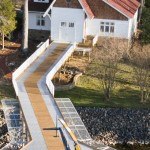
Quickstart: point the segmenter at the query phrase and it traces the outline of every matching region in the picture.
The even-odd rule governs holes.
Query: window
[[[61,27],[66,27],[67,25],[67,23],[65,22],[61,22]]]
[[[40,1],[45,2],[45,0],[44,0],[38,0],[38,2],[42,2]]]
[[[110,26],[110,33],[114,33],[114,23],[111,23]]]
[[[61,27],[67,27],[72,28],[76,25],[72,22],[68,22],[70,23],[65,22],[61,22]]]
[[[45,17],[44,19],[42,15],[38,15],[37,18],[37,26],[45,26]]]
[[[45,3],[49,3],[49,0],[33,0],[34,2]]]
[[[74,27],[74,23],[69,23],[69,27]]]
[[[100,32],[110,33],[114,33],[114,23],[110,22],[100,22]]]

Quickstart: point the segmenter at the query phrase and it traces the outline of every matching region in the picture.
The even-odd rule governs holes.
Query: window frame
[[[42,14],[38,14],[36,17],[36,25],[38,26],[45,27],[46,23],[45,17],[42,16]]]
[[[69,28],[74,28],[75,26],[75,22],[71,22],[61,21],[60,23],[60,27]]]
[[[100,33],[106,33],[113,34],[115,31],[115,23],[114,22],[110,22],[106,21],[107,22],[101,21],[100,24]]]
[[[67,22],[63,21],[62,23],[61,21],[61,27],[67,27]]]

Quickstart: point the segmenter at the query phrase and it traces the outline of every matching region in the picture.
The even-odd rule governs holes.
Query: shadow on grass
[[[112,97],[110,101],[106,101],[103,94],[103,91],[101,90],[98,91],[98,90],[89,89],[81,87],[76,87],[72,89],[67,91],[58,91],[55,93],[55,97],[60,98],[70,98],[72,102],[73,102],[75,106],[80,106],[97,107],[121,107],[138,108],[146,108],[150,107],[150,100],[148,103],[144,104],[140,103],[139,92],[139,91],[131,89],[122,89],[118,91],[115,91],[112,95]]]
[[[5,84],[0,84],[0,99],[9,98],[15,98],[16,96],[15,97],[15,92],[13,87],[12,84],[7,84],[9,85]]]

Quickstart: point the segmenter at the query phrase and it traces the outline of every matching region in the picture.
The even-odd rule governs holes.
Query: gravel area
[[[101,141],[105,144],[110,145],[114,145],[119,143],[122,144],[122,143],[133,144],[137,143],[138,144],[150,144],[150,109],[137,109],[117,108],[100,108],[80,107],[76,107],[77,110],[82,119],[90,134],[92,138],[96,140],[97,141]]]
[[[0,109],[0,149],[5,146],[5,145],[9,143],[9,136],[7,127],[4,116],[4,113],[2,109]]]

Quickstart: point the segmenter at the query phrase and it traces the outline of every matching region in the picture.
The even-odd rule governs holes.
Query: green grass
[[[4,84],[0,84],[0,101],[1,99],[10,98],[15,98],[15,94],[13,86],[11,84],[7,84],[9,85],[2,83]]]
[[[140,108],[150,108],[150,101],[144,104],[140,103],[140,92],[137,86],[134,84],[135,82],[133,79],[133,71],[130,65],[120,63],[119,66],[119,72],[117,75],[117,82],[115,87],[110,101],[106,101],[104,98],[102,84],[101,86],[101,81],[95,77],[92,77],[91,74],[93,74],[92,70],[96,69],[96,65],[92,64],[89,65],[85,74],[78,79],[77,86],[74,88],[70,90],[61,92],[61,91],[55,93],[55,97],[62,97],[66,98],[67,97],[71,99],[75,106],[83,106],[102,107],[121,107]]]

